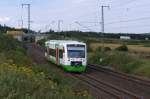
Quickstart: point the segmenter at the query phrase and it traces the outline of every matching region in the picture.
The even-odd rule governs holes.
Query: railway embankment
[[[89,63],[95,64],[99,64],[99,65],[113,69],[117,71],[118,71],[129,74],[134,75],[140,76],[146,78],[150,78],[150,64],[149,60],[144,58],[143,55],[144,54],[139,53],[135,53],[128,51],[130,50],[124,51],[120,51],[115,49],[107,50],[103,52],[101,50],[101,46],[99,49],[98,47],[95,51],[89,52],[88,59]],[[107,46],[106,48],[108,49]]]
[[[76,33],[76,36],[71,35],[65,38],[64,38],[60,35],[56,34],[53,34],[49,35],[48,39],[72,39],[86,42],[87,46],[88,54],[88,62],[93,64],[97,64],[111,68],[116,70],[122,72],[133,75],[150,78],[150,72],[149,51],[149,41],[143,41],[137,40],[139,41],[133,40],[127,40],[109,39],[104,39],[104,52],[102,52],[102,44],[100,39],[92,37],[84,36],[85,35],[78,36]],[[46,39],[44,39],[37,42],[39,45],[44,46],[44,41],[45,43]]]
[[[142,79],[138,77],[133,76],[118,72],[110,70],[105,68],[101,68],[101,66],[89,65],[88,64],[87,71],[88,72],[80,74],[68,73],[63,72],[63,70],[55,66],[53,67],[56,67],[56,71],[57,70],[61,73],[66,77],[69,76],[69,77],[73,77],[78,80],[82,82],[82,84],[86,85],[87,87],[96,98],[97,99],[134,99],[149,99],[149,91],[150,87],[149,83],[150,81],[146,79]],[[40,54],[34,54],[38,60],[38,56],[42,55],[41,57],[45,57],[43,55],[44,51],[41,47],[35,46],[38,48],[34,49]],[[36,52],[35,50],[34,52]]]
[[[42,50],[34,50],[37,49],[32,46],[25,46],[27,45],[22,46],[22,43],[16,40],[9,36],[5,35],[0,35],[0,88],[1,90],[0,95],[0,99],[6,99],[4,98],[15,99],[58,99],[62,98],[69,99],[77,99],[75,98],[82,99],[91,99],[91,95],[90,97],[88,90],[80,90],[80,91],[73,89],[75,85],[75,81],[71,81],[71,79],[63,77],[56,72],[57,71],[52,71],[52,68],[48,65],[44,63],[47,63],[44,57],[40,58],[43,53],[39,52]],[[68,83],[68,81],[73,83],[74,82],[72,85]],[[25,48],[29,49],[27,52]]]

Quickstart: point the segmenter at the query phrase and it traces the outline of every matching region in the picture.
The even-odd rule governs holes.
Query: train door
[[[59,50],[60,49],[56,48],[56,64],[59,65]]]
[[[46,54],[45,55],[48,60],[49,60],[49,58],[50,52],[48,46],[45,50]]]
[[[47,50],[48,54],[48,59],[50,59],[50,53],[51,55],[50,48],[47,49],[48,51]]]

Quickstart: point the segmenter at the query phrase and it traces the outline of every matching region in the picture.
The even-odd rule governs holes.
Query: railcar
[[[87,48],[85,43],[77,41],[65,40],[49,40],[51,41],[46,41],[45,44],[45,48],[46,48],[45,52],[45,56],[48,60],[57,65],[62,67],[65,71],[74,72],[84,72],[86,70],[87,60]]]

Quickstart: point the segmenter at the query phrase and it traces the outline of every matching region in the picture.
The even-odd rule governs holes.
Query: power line
[[[82,24],[77,21],[75,23],[83,27],[84,28],[90,30],[88,31],[93,31],[93,30],[86,26]]]
[[[21,20],[20,18],[21,23],[21,27],[23,30],[24,24],[23,17],[22,13],[23,15],[22,11],[23,13],[23,6],[21,9],[21,18],[20,16]]]
[[[147,4],[138,5],[134,6],[131,8],[130,9],[135,9],[145,7],[149,7],[150,3],[145,3]],[[126,8],[128,9],[130,8]]]
[[[123,20],[119,21],[106,23],[105,25],[116,24],[117,23],[121,23],[132,22],[136,21],[149,20],[150,18],[150,17],[141,17],[143,18],[131,19],[127,20]]]
[[[120,8],[128,5],[133,3],[137,1],[138,0],[132,0],[128,1],[129,2],[119,4],[112,8],[112,9],[116,8]]]
[[[30,19],[31,16],[30,15],[31,11],[30,13],[30,8],[31,4],[22,4],[22,8],[25,6],[27,6],[28,10],[28,33],[30,33],[31,19],[30,21],[31,17]]]
[[[132,19],[126,20],[116,21],[107,23],[104,25],[107,25],[119,23],[124,23],[137,21],[148,20],[150,20],[150,17],[141,17],[143,18]],[[87,26],[90,27],[99,26],[97,25],[90,25],[92,26]],[[95,22],[90,22],[93,23]]]
[[[136,27],[141,28],[146,27],[150,27],[150,25],[136,25],[132,26],[127,26],[115,27],[108,27],[111,28],[117,28],[115,29],[120,28],[131,28]]]
[[[101,23],[99,22],[93,22],[83,21],[79,21],[82,23]]]

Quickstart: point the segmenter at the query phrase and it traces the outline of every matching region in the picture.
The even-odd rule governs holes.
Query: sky
[[[60,29],[64,31],[76,30],[85,31],[91,31],[100,32],[101,30],[101,7],[102,5],[106,6],[110,6],[110,8],[104,8],[105,24],[105,32],[122,33],[150,33],[150,1],[148,0],[1,0],[0,3],[0,24],[4,25],[5,24],[12,27],[20,28],[21,26],[21,19],[23,19],[23,27],[27,29],[27,8],[25,7],[22,8],[21,4],[25,3],[26,4],[31,4],[31,29],[38,31],[47,31],[51,29],[58,31],[58,22],[60,19]],[[79,24],[76,23],[78,22]]]

